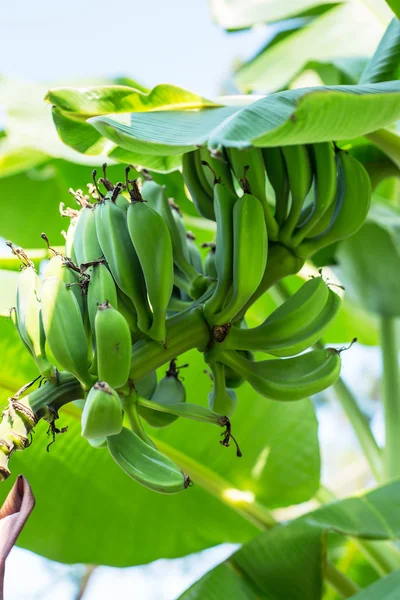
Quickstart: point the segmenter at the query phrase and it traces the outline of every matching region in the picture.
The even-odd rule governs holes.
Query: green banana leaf
[[[222,597],[230,597],[236,600],[319,600],[322,595],[322,565],[324,561],[322,538],[322,531],[296,523],[275,529],[252,540],[223,563],[214,568],[180,596],[180,600],[201,600],[205,599],[216,600]]]
[[[365,310],[381,316],[395,317],[400,314],[399,298],[400,294],[400,281],[398,275],[400,271],[400,217],[392,208],[386,205],[375,204],[369,215],[368,220],[354,236],[338,244],[335,256],[337,263],[336,269],[340,279],[346,288],[346,292],[353,301]]]
[[[366,66],[360,79],[360,84],[375,83],[382,81],[387,81],[396,78],[395,76],[399,69],[400,63],[400,21],[394,17],[386,31],[375,53]]]
[[[317,12],[322,11],[321,5],[335,5],[339,0],[330,0],[322,2],[319,0],[292,0],[284,2],[280,0],[269,0],[262,2],[254,0],[211,0],[211,9],[212,15],[217,24],[225,29],[230,30],[241,29],[264,23],[280,21],[285,19],[297,17],[315,11]]]
[[[241,595],[233,596],[245,600],[255,600],[262,597],[271,600],[319,600],[322,594],[322,581],[326,558],[325,549],[325,536],[328,531],[339,531],[342,535],[371,539],[397,539],[400,535],[400,520],[397,508],[400,496],[400,482],[393,482],[357,497],[337,501],[305,515],[283,526],[279,526],[258,536],[204,576],[181,596],[181,600],[195,600],[205,598],[219,598],[224,589],[239,590]],[[398,578],[391,580],[393,574],[382,580],[387,582],[382,591],[394,590],[393,584]],[[386,596],[366,595],[365,599],[385,600]],[[364,599],[367,589],[354,597]],[[377,582],[370,587],[375,594],[374,587],[379,590]]]
[[[399,0],[386,0],[387,3],[398,18],[400,19],[400,4]]]
[[[120,146],[135,152],[152,152],[158,155],[174,155],[192,150],[196,146],[208,143],[209,148],[217,150],[224,146],[242,148],[252,146],[272,146],[346,139],[361,136],[391,124],[400,117],[400,81],[362,86],[337,86],[314,88],[305,88],[276,93],[244,106],[236,105],[198,111],[153,112],[112,115],[96,117],[89,120],[97,130]]]
[[[85,562],[121,566],[141,564],[163,557],[178,557],[224,542],[246,542],[255,536],[264,504],[271,508],[299,503],[311,498],[318,488],[320,464],[316,420],[312,404],[307,400],[288,404],[269,401],[257,396],[247,385],[239,392],[239,408],[232,422],[233,432],[241,447],[243,458],[237,458],[234,447],[224,448],[219,443],[221,430],[217,427],[180,419],[164,431],[149,431],[161,448],[185,468],[189,458],[192,462],[189,472],[196,484],[181,494],[168,497],[149,491],[127,477],[117,466],[105,450],[95,450],[80,435],[79,409],[71,405],[60,411],[60,427],[68,426],[68,432],[58,437],[47,453],[46,447],[52,439],[46,435],[47,424],[41,421],[35,429],[32,445],[26,451],[13,454],[10,464],[12,477],[0,485],[0,503],[4,499],[18,473],[23,473],[31,483],[36,499],[36,508],[19,539],[19,545],[50,558],[65,562]],[[33,362],[22,345],[10,320],[3,318],[0,322],[0,404],[6,406],[6,398],[37,375]],[[199,354],[194,351],[180,358],[191,365],[183,373],[188,401],[205,404],[212,385]],[[209,489],[198,475],[205,472],[210,479]]]
[[[362,590],[357,594],[353,596],[353,600],[397,600],[399,594],[400,584],[400,570],[390,574],[384,578],[377,581],[367,588]]]

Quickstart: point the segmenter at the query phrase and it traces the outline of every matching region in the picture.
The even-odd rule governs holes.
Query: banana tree
[[[394,481],[360,497],[337,502],[320,488],[317,424],[312,403],[306,398],[333,384],[340,390],[378,482],[395,476],[393,439],[388,430],[386,470],[382,469],[381,454],[362,414],[339,378],[341,350],[317,348],[301,354],[324,337],[329,342],[329,325],[346,310],[336,292],[317,275],[276,309],[270,300],[285,292],[285,282],[312,260],[319,266],[337,258],[343,277],[361,269],[347,258],[358,253],[346,247],[362,234],[371,193],[370,173],[379,161],[394,170],[398,149],[395,134],[384,130],[400,118],[400,82],[379,80],[391,59],[386,37],[366,70],[374,75],[357,85],[289,90],[254,101],[250,98],[208,100],[172,86],[159,86],[148,92],[125,86],[51,90],[47,96],[61,140],[76,150],[93,157],[106,152],[111,159],[141,166],[133,176],[144,181],[140,190],[129,174],[114,186],[107,171],[91,190],[92,199],[75,192],[81,213],[67,212],[75,228],[84,214],[107,215],[108,226],[145,203],[162,218],[171,239],[173,260],[172,284],[175,289],[167,306],[166,336],[156,334],[144,325],[148,309],[155,316],[155,299],[143,308],[143,321],[139,321],[138,301],[126,284],[105,233],[99,245],[121,296],[133,344],[128,385],[118,385],[127,429],[80,437],[80,421],[89,415],[89,389],[99,373],[85,368],[85,356],[65,366],[70,347],[54,326],[43,301],[36,306],[41,283],[33,284],[33,312],[42,310],[47,346],[48,363],[72,372],[44,371],[24,317],[24,293],[16,298],[17,331],[8,319],[2,320],[4,398],[12,394],[1,425],[3,482],[0,493],[6,494],[12,481],[10,471],[22,470],[33,486],[38,505],[20,539],[20,544],[57,560],[119,565],[141,564],[157,558],[180,556],[224,541],[247,542],[237,554],[209,574],[182,597],[202,597],[234,589],[237,597],[322,598],[324,578],[344,597],[388,597],[397,584],[396,572],[359,593],[357,583],[333,564],[335,545],[347,552],[346,535],[357,539],[377,578],[400,567],[397,547],[373,542],[398,538],[397,516],[398,486]],[[47,250],[51,274],[42,286],[54,287],[54,280],[63,282],[64,332],[80,317],[78,287],[85,280],[91,290],[91,276],[105,264],[95,255],[79,260],[79,237],[73,238],[67,262],[60,251]],[[316,495],[326,506],[281,526],[270,510],[303,502]],[[154,494],[160,472],[148,472],[148,463],[162,462],[177,481],[182,470],[181,493],[172,497]],[[164,393],[154,396],[164,378],[175,386],[184,363],[189,363],[184,382],[189,402],[171,402]],[[216,230],[216,242],[204,261],[186,235],[177,204],[200,241],[208,242]],[[32,273],[35,265],[27,253],[14,246],[15,257],[5,259],[2,267]],[[242,458],[216,444],[218,433],[206,423],[224,427],[223,446],[236,439],[240,443]],[[335,334],[344,343],[359,333],[352,327]],[[392,383],[397,379],[392,347],[387,363]],[[37,379],[38,367],[48,382],[37,388],[24,385]],[[158,417],[167,416],[168,427],[148,427]],[[56,443],[49,448],[43,421],[47,422]],[[81,498],[79,516],[71,510],[77,495]],[[395,267],[393,233],[387,245]],[[378,158],[370,150],[369,139],[380,147]],[[255,360],[251,353],[265,352],[269,360]],[[36,432],[31,449],[24,451],[33,428]],[[269,316],[259,318],[259,307],[267,304]],[[152,276],[141,262],[145,285]],[[157,384],[153,372],[160,367],[163,379]],[[94,542],[95,530],[108,545]],[[394,382],[386,396],[394,401]],[[375,312],[381,312],[379,301],[372,300]],[[327,562],[324,541],[328,540],[329,558]],[[112,520],[103,518],[112,506]],[[184,180],[193,202],[186,197]],[[87,346],[83,327],[82,348]],[[151,530],[143,515],[152,520]]]

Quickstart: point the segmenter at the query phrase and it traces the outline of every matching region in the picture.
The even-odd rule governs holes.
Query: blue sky
[[[206,95],[218,94],[234,60],[254,52],[267,36],[266,28],[233,34],[224,33],[212,20],[207,0],[145,0],[69,0],[65,3],[49,0],[21,1],[20,2],[5,2],[1,8],[2,34],[0,38],[0,75],[44,82],[63,84],[69,80],[126,74],[150,87],[158,83],[172,83]]]

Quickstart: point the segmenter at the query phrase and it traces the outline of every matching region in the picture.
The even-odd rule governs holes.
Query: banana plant
[[[381,227],[389,218],[383,209],[364,224],[371,198],[370,169],[380,161],[395,167],[399,149],[395,133],[384,130],[400,118],[400,82],[382,80],[393,57],[393,42],[384,37],[360,84],[288,90],[257,100],[211,101],[168,85],[148,91],[127,86],[51,90],[46,98],[53,104],[53,117],[61,139],[79,152],[98,157],[106,148],[112,159],[141,165],[132,181],[127,166],[123,183],[112,183],[108,170],[90,188],[91,198],[75,191],[80,211],[69,212],[71,233],[68,253],[49,247],[44,256],[52,256],[39,286],[30,254],[11,244],[16,260],[4,260],[4,268],[22,267],[14,316],[16,328],[4,319],[3,389],[10,397],[0,425],[2,494],[7,492],[15,465],[25,472],[38,494],[38,506],[19,543],[58,560],[128,565],[189,553],[222,541],[250,542],[187,593],[192,597],[233,590],[244,598],[322,598],[324,579],[344,597],[381,597],[396,585],[396,573],[376,582],[365,594],[352,579],[334,566],[334,543],[328,542],[329,560],[325,561],[324,540],[329,531],[360,538],[359,545],[376,574],[388,574],[400,567],[397,547],[374,542],[399,538],[398,520],[393,507],[398,499],[398,483],[391,483],[361,497],[338,502],[320,486],[317,426],[313,407],[307,397],[334,385],[339,391],[378,482],[397,476],[395,426],[397,366],[391,319],[397,314],[393,298],[386,299],[379,289],[381,272],[364,263],[365,228],[378,225],[383,261],[396,269],[396,228]],[[342,349],[314,347],[342,309],[339,294],[317,274],[255,327],[246,322],[257,318],[256,303],[283,293],[285,276],[296,274],[308,260],[323,261],[323,252],[335,260],[353,303],[362,297],[365,309],[382,315],[382,329],[389,339],[385,352],[388,423],[384,470],[376,442],[353,398],[339,379]],[[325,506],[285,525],[278,524],[270,509],[301,503],[314,497]],[[217,234],[213,269],[205,264],[184,223]],[[117,507],[111,523],[102,523],[110,543],[94,548],[86,534],[97,524],[99,501]],[[183,179],[197,210],[183,217],[177,203],[167,198],[173,188],[190,208]],[[79,494],[81,528],[72,527],[69,503]],[[42,368],[45,383],[36,388],[37,368],[44,352],[53,369]],[[182,541],[173,536],[177,522],[193,534]],[[159,524],[150,538],[144,512]],[[219,438],[210,424],[223,428],[221,445],[211,446]],[[240,464],[223,448],[234,443]],[[41,421],[46,421],[52,442],[46,443]],[[291,549],[285,564],[271,559]],[[132,537],[149,540],[147,545],[130,545]],[[167,173],[182,164],[183,177]],[[32,431],[37,431],[32,449],[26,451]],[[45,540],[38,532],[45,522],[49,532]],[[349,544],[341,538],[338,544],[345,555]],[[378,157],[369,151],[372,141],[379,147]],[[46,484],[50,467],[53,473],[51,490]],[[258,361],[258,350],[270,356]],[[157,384],[158,368],[165,377]],[[393,41],[393,24],[386,35]],[[166,296],[156,297],[158,285]],[[205,535],[203,519],[211,525]],[[291,435],[301,422],[301,433]],[[170,387],[177,400],[170,402]],[[40,343],[44,331],[47,347]],[[179,374],[188,362],[191,369]],[[201,403],[209,397],[209,409]]]

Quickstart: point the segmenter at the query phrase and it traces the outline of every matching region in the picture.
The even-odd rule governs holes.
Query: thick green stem
[[[326,569],[326,578],[330,586],[331,586],[344,598],[348,598],[356,594],[360,589],[358,585],[335,567],[331,562],[327,562]]]
[[[370,429],[367,418],[359,408],[357,401],[341,377],[333,385],[334,392],[352,426],[362,450],[368,462],[375,479],[379,482],[382,478],[382,458],[381,451]]]
[[[193,309],[183,312],[172,317],[167,321],[167,331],[165,347],[155,341],[147,340],[140,340],[132,347],[132,356],[130,378],[134,382],[140,379],[150,371],[154,370],[185,352],[193,348],[205,348],[209,342],[211,336],[209,328],[205,320],[203,311],[201,307],[197,307]]]
[[[386,481],[396,478],[400,476],[400,385],[398,359],[398,351],[395,328],[396,324],[395,319],[382,316],[380,320],[381,340],[383,367],[383,398],[385,417],[385,439],[384,462],[384,475]]]

